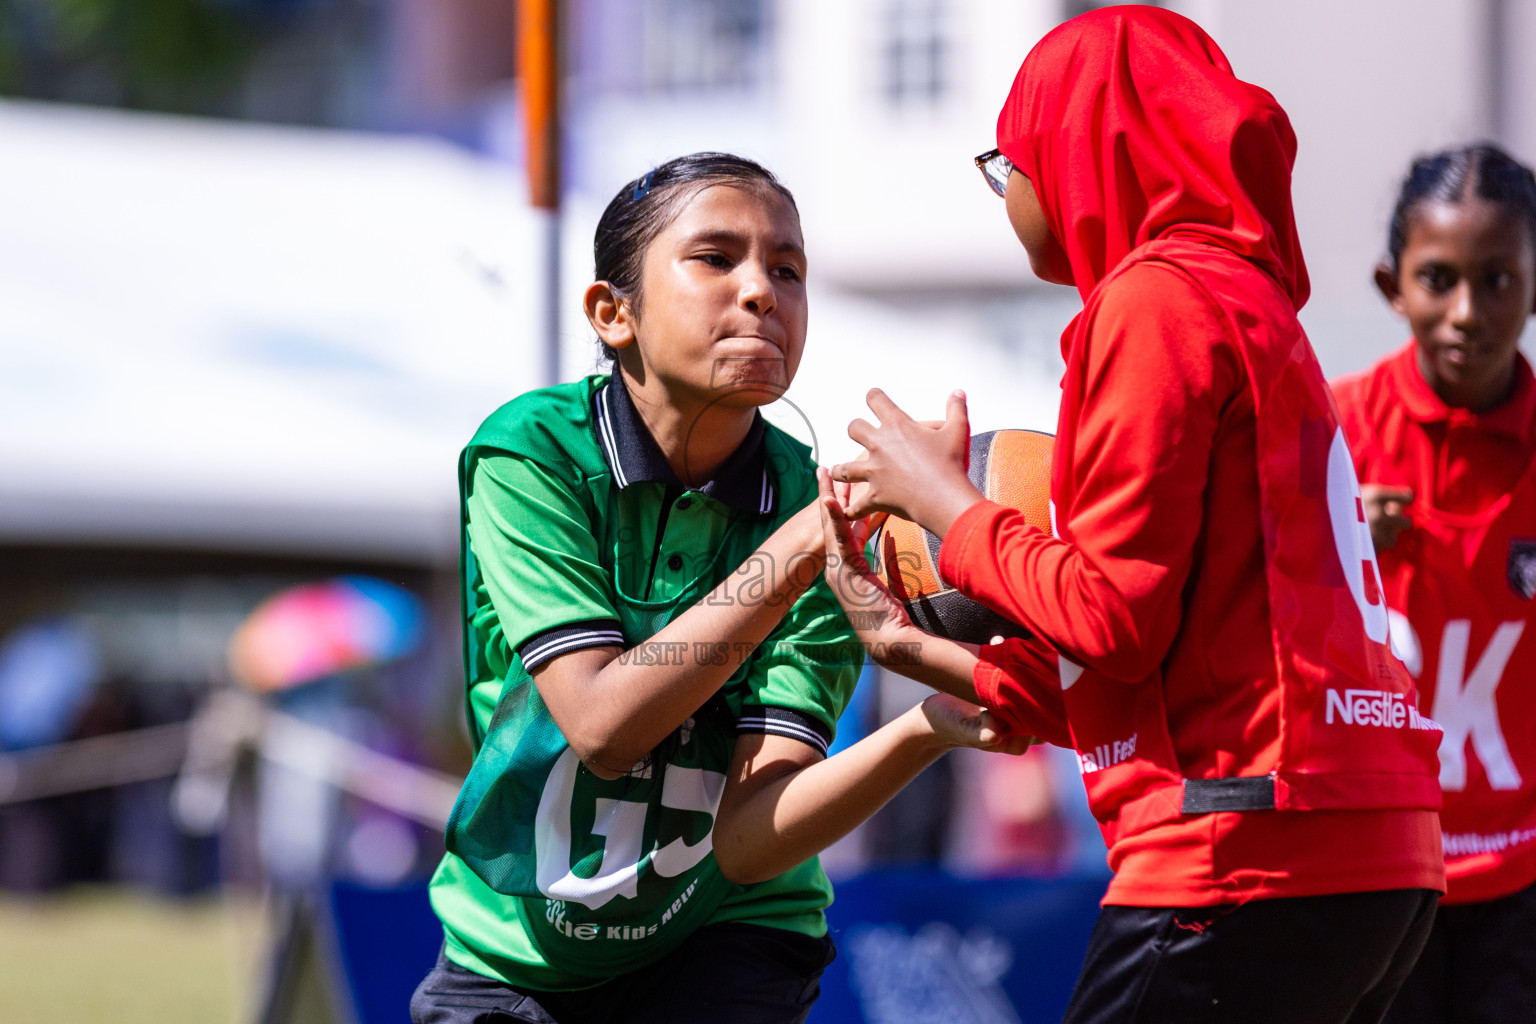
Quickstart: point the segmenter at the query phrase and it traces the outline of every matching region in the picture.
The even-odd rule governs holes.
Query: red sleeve
[[[982,704],[990,709],[1012,733],[1034,736],[1045,742],[1068,748],[1073,746],[1067,724],[1057,655],[1045,645],[1010,638],[1003,643],[981,647],[973,681]]]
[[[1071,660],[1119,681],[1142,682],[1164,660],[1183,620],[1182,594],[1202,528],[1204,491],[1220,416],[1230,399],[1248,384],[1225,321],[1208,298],[1180,272],[1144,263],[1119,276],[1086,311],[1063,385],[1063,411],[1054,458],[1064,459],[1070,506],[1056,510],[1064,541],[1028,524],[1022,514],[989,502],[978,503],[956,520],[943,541],[939,569],[960,591],[1033,630]]]

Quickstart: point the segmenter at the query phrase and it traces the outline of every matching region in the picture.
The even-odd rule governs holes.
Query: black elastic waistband
[[[1269,775],[1254,777],[1237,777],[1185,780],[1182,813],[1189,815],[1198,815],[1216,812],[1270,810],[1275,810],[1274,777]]]

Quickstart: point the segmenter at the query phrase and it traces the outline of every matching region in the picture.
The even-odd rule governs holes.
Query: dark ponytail
[[[622,187],[605,209],[597,225],[594,240],[594,279],[605,282],[635,310],[639,310],[641,273],[647,248],[681,210],[683,200],[709,185],[728,184],[750,189],[769,189],[783,197],[795,209],[794,197],[769,170],[749,159],[725,153],[699,152],[667,161]],[[603,356],[611,362],[617,354],[603,342]]]
[[[1536,179],[1531,170],[1496,145],[1485,143],[1444,151],[1417,159],[1402,184],[1389,228],[1388,251],[1392,274],[1398,274],[1412,218],[1418,206],[1427,200],[1456,204],[1471,197],[1505,205],[1524,222],[1532,244],[1536,246]]]

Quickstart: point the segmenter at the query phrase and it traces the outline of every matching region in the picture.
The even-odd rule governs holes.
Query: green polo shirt
[[[861,668],[854,636],[829,588],[819,578],[725,686],[648,759],[621,780],[602,781],[581,767],[541,703],[528,670],[554,657],[590,646],[621,646],[631,656],[685,664],[720,656],[717,644],[657,645],[646,640],[724,581],[728,599],[751,600],[763,573],[748,557],[772,531],[815,496],[814,466],[805,447],[756,416],[749,436],[709,482],[692,490],[680,483],[636,412],[619,378],[596,377],[523,395],[491,416],[467,449],[462,465],[467,703],[478,755],[448,827],[449,850],[432,881],[432,902],[445,926],[447,956],[460,965],[520,988],[547,990],[586,987],[658,959],[699,926],[732,920],[823,935],[831,889],[815,858],[763,884],[735,887],[721,876],[710,851],[713,820],[736,735],[769,732],[797,739],[824,753]]]

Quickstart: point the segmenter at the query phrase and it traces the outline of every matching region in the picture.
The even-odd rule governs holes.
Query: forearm
[[[557,721],[589,766],[615,773],[630,769],[701,706],[722,686],[770,633],[823,569],[824,557],[807,532],[790,523],[770,537],[747,562],[760,570],[749,574],[750,586],[743,586],[742,574],[733,574],[704,599],[689,608],[652,637],[619,654],[581,682],[572,715],[556,715]],[[565,718],[575,719],[567,731]]]
[[[904,644],[886,644],[880,665],[938,690],[990,709],[1014,734],[1031,735],[1060,746],[1071,746],[1062,697],[1060,669],[1057,654],[1042,642],[1015,640],[983,648],[923,633],[913,628],[918,638]],[[902,655],[893,658],[888,652],[899,645]]]
[[[893,642],[865,641],[875,661],[883,667],[940,691],[974,703],[980,703],[974,683],[974,674],[978,659],[976,647],[926,633],[914,627],[909,634]]]
[[[950,747],[936,736],[919,705],[843,752],[804,768],[785,763],[783,776],[761,786],[735,806],[724,808],[714,831],[714,852],[724,875],[740,885],[772,878],[823,850],[861,824]],[[775,771],[776,765],[749,765],[749,771]]]

